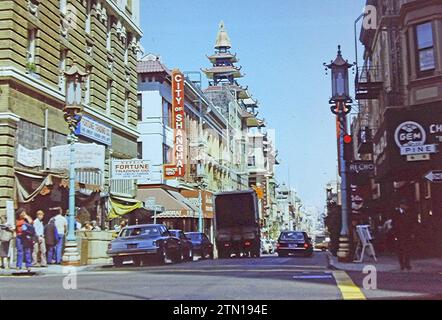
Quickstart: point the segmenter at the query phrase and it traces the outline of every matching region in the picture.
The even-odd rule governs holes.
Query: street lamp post
[[[339,241],[338,259],[343,262],[347,262],[350,256],[348,216],[347,172],[346,160],[344,154],[345,137],[347,133],[347,115],[351,110],[351,105],[349,105],[352,101],[349,92],[349,82],[348,69],[354,66],[342,57],[340,45],[338,48],[338,53],[336,59],[329,64],[324,64],[326,68],[331,70],[332,86],[332,97],[329,102],[332,106],[331,109],[332,113],[336,115],[339,125],[339,159],[341,178],[341,188],[342,206],[341,212],[342,224]]]
[[[75,230],[75,179],[76,175],[75,168],[75,144],[77,141],[76,130],[78,125],[81,120],[83,111],[82,100],[82,84],[87,74],[79,70],[75,64],[65,73],[66,81],[66,104],[64,110],[64,118],[68,125],[69,129],[68,142],[70,146],[69,186],[69,203],[68,226],[68,233],[66,239],[65,250],[63,256],[63,265],[79,265],[80,261],[80,257],[78,251]]]
[[[197,173],[196,177],[198,190],[198,232],[203,233],[203,208],[202,210],[203,203],[202,196],[202,192],[207,186],[206,182],[204,180],[205,175],[204,173],[204,169],[203,165],[201,161],[200,160],[197,166]]]

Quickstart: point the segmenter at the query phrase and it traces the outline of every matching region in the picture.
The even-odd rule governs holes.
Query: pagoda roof
[[[215,62],[219,59],[228,59],[231,61],[229,62],[235,63],[239,61],[239,60],[236,56],[236,54],[233,54],[229,52],[219,52],[207,57],[212,63],[217,63]]]
[[[243,102],[247,107],[253,107],[251,106],[258,107],[258,101],[253,99],[253,98],[249,97],[251,98],[244,99]]]
[[[214,66],[214,67],[207,69],[202,69],[202,70],[206,75],[209,79],[213,79],[215,75],[219,75],[223,74],[228,75],[233,75],[234,78],[239,78],[244,76],[240,73],[241,68],[236,67],[232,66]]]
[[[231,42],[228,34],[226,30],[225,29],[224,23],[225,22],[221,21],[219,26],[219,30],[217,36],[216,42],[215,45],[215,49],[220,49],[225,48],[230,49],[231,47]]]

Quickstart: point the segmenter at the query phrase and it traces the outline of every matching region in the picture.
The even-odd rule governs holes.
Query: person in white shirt
[[[62,210],[60,207],[59,211],[60,210],[59,214],[54,217],[54,221],[57,232],[59,237],[56,246],[55,256],[56,264],[61,264],[62,260],[62,252],[64,240],[67,230],[68,223],[66,218],[64,214],[63,215]]]
[[[34,243],[34,247],[32,255],[32,265],[37,267],[39,258],[40,258],[40,267],[47,267],[46,250],[45,240],[44,235],[44,223],[43,225],[44,212],[40,209],[36,214],[37,218],[33,224],[37,239]]]

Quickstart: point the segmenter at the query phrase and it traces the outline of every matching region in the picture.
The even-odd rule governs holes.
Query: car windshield
[[[304,235],[302,232],[284,232],[286,233],[282,233],[280,239],[283,240],[290,240],[303,241],[305,240]]]
[[[316,236],[315,241],[318,242],[325,242],[326,239],[325,236]]]
[[[140,236],[156,236],[160,235],[161,231],[159,227],[155,226],[149,226],[145,227],[135,228],[130,228],[124,229],[120,235],[120,237],[125,238],[123,237]]]
[[[200,241],[201,239],[201,234],[195,233],[190,233],[192,234],[187,234],[185,235],[193,241]]]

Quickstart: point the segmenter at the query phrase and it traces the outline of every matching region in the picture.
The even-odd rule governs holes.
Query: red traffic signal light
[[[351,135],[345,135],[344,138],[344,142],[345,144],[349,144],[352,143],[353,139]]]

